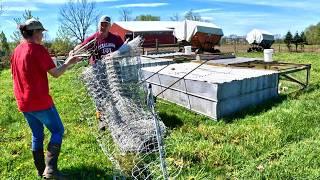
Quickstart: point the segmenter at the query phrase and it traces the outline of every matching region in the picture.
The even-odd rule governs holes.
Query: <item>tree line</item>
[[[287,47],[289,51],[292,51],[292,45],[296,46],[295,47],[295,51],[298,52],[298,46],[300,46],[301,50],[302,51],[304,47],[304,46],[308,44],[307,39],[304,32],[301,32],[300,35],[297,31],[293,37],[292,33],[289,31],[288,31],[284,38],[284,40],[283,40]]]
[[[88,35],[96,30],[99,18],[101,14],[97,9],[94,1],[82,0],[70,0],[60,8],[58,17],[60,24],[55,38],[51,40],[45,32],[44,38],[44,44],[52,54],[66,54],[73,48],[75,44],[82,42]],[[302,51],[306,44],[320,44],[320,23],[310,26],[300,33],[296,32],[294,35],[289,31],[281,41],[285,43],[291,52],[293,46],[297,52],[299,45]],[[20,42],[21,38],[20,32],[17,30],[10,36],[13,42],[9,43],[6,36],[2,31],[0,34],[0,57],[6,57],[0,59],[8,59],[11,50]],[[161,20],[160,16],[156,16],[149,14],[142,14],[133,18],[132,11],[129,9],[122,9],[118,12],[120,16],[119,20],[124,21],[159,21]],[[185,15],[175,14],[170,17],[171,21],[191,20],[198,21],[205,21],[200,14],[191,9],[183,14]],[[25,10],[21,17],[16,17],[12,19],[18,24],[19,24],[31,18],[35,18],[41,20],[33,15],[32,11],[28,10]],[[0,16],[4,11],[2,6],[0,3]]]
[[[122,21],[159,21],[161,20],[160,16],[154,16],[150,14],[144,14],[137,16],[134,19],[132,15],[132,10],[123,8],[119,12],[120,17],[119,20]],[[210,22],[207,20],[203,19],[199,13],[193,11],[195,10],[191,9],[186,12],[185,12],[183,16],[182,16],[177,13],[173,14],[170,18],[171,21],[192,20],[195,21],[199,21]]]
[[[58,29],[56,36],[53,40],[49,40],[48,34],[45,31],[44,38],[44,44],[49,50],[53,54],[67,54],[76,44],[84,41],[84,40],[89,34],[94,32],[97,28],[98,21],[102,13],[97,10],[95,1],[81,0],[71,0],[66,3],[59,9],[59,13],[58,18],[60,23]],[[161,21],[160,16],[156,16],[149,14],[142,14],[137,16],[133,18],[131,9],[121,9],[119,12],[120,17],[119,20],[124,21]],[[195,12],[191,9],[192,10],[187,11],[182,18],[179,14],[175,14],[169,19],[172,21],[179,21],[185,19],[199,21],[204,21],[199,14]],[[34,16],[31,10],[25,10],[21,17],[17,17],[13,18],[13,19],[17,25],[22,23],[28,19],[33,18],[41,20],[40,18]],[[12,46],[8,47],[14,47],[20,42],[21,38],[22,38],[18,29],[10,36],[13,41]]]
[[[319,23],[315,25],[311,25],[308,27],[303,31],[299,34],[297,31],[294,36],[290,31],[287,32],[283,40],[287,47],[288,47],[289,51],[292,51],[292,47],[294,44],[295,48],[295,51],[299,51],[298,50],[299,45],[302,51],[305,45],[320,45],[320,23]]]

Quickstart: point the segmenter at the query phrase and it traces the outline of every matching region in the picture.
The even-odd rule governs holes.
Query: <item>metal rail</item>
[[[162,136],[160,128],[159,121],[156,114],[155,109],[153,95],[152,90],[152,86],[150,83],[148,86],[148,96],[147,94],[148,99],[148,103],[149,107],[151,110],[154,122],[154,124],[156,131],[156,135],[158,147],[160,159],[162,174],[163,174],[163,178],[164,180],[168,180],[169,179],[168,176],[167,167],[165,157],[165,153],[163,147]]]
[[[296,83],[302,86],[302,89],[305,89],[309,84],[310,78],[311,64],[299,64],[293,63],[281,62],[273,61],[275,62],[266,63],[261,60],[256,60],[256,61],[241,63],[229,64],[225,66],[232,67],[239,67],[244,68],[249,67],[247,68],[264,69],[278,71],[279,77],[280,78],[291,82]],[[290,75],[290,74],[302,71],[303,71],[306,70],[306,77],[304,81],[303,80],[299,80]]]

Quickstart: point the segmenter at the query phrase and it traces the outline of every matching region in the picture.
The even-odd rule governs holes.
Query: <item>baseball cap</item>
[[[101,17],[99,23],[105,22],[110,23],[111,23],[111,18],[108,16],[105,15]]]
[[[43,26],[41,22],[38,20],[34,18],[30,18],[32,19],[28,19],[24,24],[25,25],[27,30],[40,30],[47,31]]]

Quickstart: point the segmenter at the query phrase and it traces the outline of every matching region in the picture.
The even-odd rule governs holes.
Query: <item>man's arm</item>
[[[79,48],[91,41],[97,36],[96,33],[92,35],[87,38],[81,43],[75,46],[76,47],[72,50],[75,51],[79,49]]]
[[[57,67],[53,68],[48,71],[50,75],[54,77],[55,78],[57,78],[61,76],[68,68],[70,66],[73,64],[77,63],[77,62],[81,59],[76,57],[70,56],[66,59],[66,60],[64,64],[59,67]]]
[[[81,46],[82,48],[82,44],[83,43],[79,44],[78,45],[74,47],[73,51],[75,51],[79,49]]]

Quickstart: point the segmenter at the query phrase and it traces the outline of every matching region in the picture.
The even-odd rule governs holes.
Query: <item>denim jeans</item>
[[[46,126],[49,130],[51,132],[51,136],[50,143],[55,144],[60,144],[62,143],[62,139],[64,132],[64,127],[62,123],[59,115],[54,105],[52,107],[46,110],[30,112],[23,112],[24,115],[32,131],[32,150],[34,151],[38,150],[43,149],[44,133],[44,126]]]

